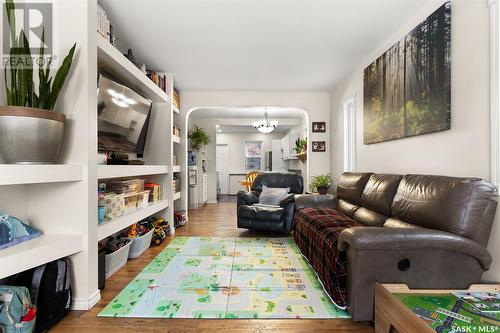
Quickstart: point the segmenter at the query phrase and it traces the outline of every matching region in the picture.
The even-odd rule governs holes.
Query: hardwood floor
[[[293,319],[264,319],[260,320],[236,319],[145,319],[123,318],[100,318],[96,316],[106,304],[110,301],[170,242],[168,238],[161,246],[152,247],[139,258],[129,261],[128,264],[106,282],[106,288],[101,291],[101,300],[91,311],[72,311],[66,318],[49,332],[91,333],[96,332],[141,332],[145,333],[160,332],[208,332],[212,333],[227,332],[235,333],[246,332],[290,332],[294,333],[317,332],[339,332],[374,333],[372,323],[355,323],[348,319],[321,320]],[[208,204],[203,208],[189,212],[190,223],[176,230],[176,236],[204,236],[235,237],[258,236],[258,234],[236,228],[236,212],[234,203],[220,203],[218,204]]]

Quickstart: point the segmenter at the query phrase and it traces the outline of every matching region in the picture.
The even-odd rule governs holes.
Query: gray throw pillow
[[[263,185],[261,195],[260,193],[259,200],[259,204],[263,204],[270,205],[279,206],[281,200],[285,198],[288,194],[290,190],[290,188],[272,188],[268,187],[265,185]]]

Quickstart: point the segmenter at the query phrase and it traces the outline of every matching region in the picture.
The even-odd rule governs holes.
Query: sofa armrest
[[[253,192],[239,191],[237,194],[237,205],[238,207],[242,205],[251,205],[255,204],[259,202],[259,199],[257,195]]]
[[[329,208],[334,209],[337,208],[338,198],[330,194],[326,195],[320,195],[303,194],[299,195],[295,195],[295,208],[297,211],[304,208]]]
[[[491,256],[484,246],[470,239],[450,233],[442,231],[421,228],[415,229],[395,229],[379,227],[356,227],[343,230],[340,235],[338,245],[339,250],[344,251],[349,247],[359,250],[392,250],[396,251],[415,250],[440,249],[470,256],[476,258],[479,262],[484,270],[488,270],[492,261]]]
[[[284,198],[280,201],[280,206],[283,207],[287,206],[290,203],[294,202],[295,198],[295,194],[291,193]]]

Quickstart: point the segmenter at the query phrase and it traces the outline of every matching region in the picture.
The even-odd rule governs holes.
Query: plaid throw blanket
[[[346,279],[347,269],[345,252],[341,252],[337,248],[338,239],[340,234],[344,229],[361,225],[342,213],[328,208],[306,208],[297,212],[294,218],[294,223],[295,227],[294,236],[295,241],[298,246],[318,275],[328,293],[339,307],[344,308],[346,307],[347,292],[346,287]]]

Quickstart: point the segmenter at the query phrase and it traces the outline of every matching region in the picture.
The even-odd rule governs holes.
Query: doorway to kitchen
[[[216,163],[217,185],[217,197],[218,201],[223,196],[229,196],[229,166],[230,162],[229,155],[229,144],[217,144],[216,151]]]

